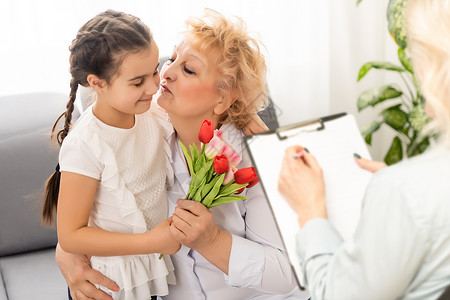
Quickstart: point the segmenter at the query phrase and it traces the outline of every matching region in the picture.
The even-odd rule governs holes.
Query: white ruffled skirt
[[[151,299],[151,296],[163,296],[168,294],[168,284],[174,285],[176,283],[175,278],[173,265],[169,255],[164,255],[162,259],[159,259],[159,254],[142,255],[119,256],[109,257],[91,257],[91,264],[92,268],[98,270],[104,275],[116,282],[119,286],[120,290],[116,293],[96,284],[96,287],[102,290],[115,299],[126,300],[142,300]]]

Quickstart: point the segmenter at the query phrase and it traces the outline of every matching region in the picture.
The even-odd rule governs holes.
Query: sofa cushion
[[[7,293],[6,295],[6,290],[4,284],[4,282],[1,270],[1,261],[0,263],[0,300],[8,300]]]
[[[24,300],[26,299],[59,300],[68,298],[67,285],[56,264],[54,257],[54,248],[45,250],[32,252],[20,255],[16,255],[0,258],[0,265],[2,272],[7,295],[8,299]]]
[[[40,215],[43,189],[46,179],[52,174],[57,163],[59,147],[50,144],[49,134],[56,118],[64,111],[67,100],[67,95],[56,93],[38,93],[9,96],[0,96],[0,192],[0,257],[13,254],[47,248],[56,244],[56,231],[52,228],[47,228],[41,225]]]

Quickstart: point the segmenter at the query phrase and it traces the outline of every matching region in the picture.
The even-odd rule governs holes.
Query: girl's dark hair
[[[93,74],[109,83],[114,76],[118,73],[120,65],[126,56],[132,53],[136,53],[151,46],[152,36],[149,28],[138,18],[132,15],[112,10],[108,10],[97,15],[81,27],[69,48],[70,52],[70,72],[72,76],[70,83],[70,94],[68,102],[66,106],[66,111],[60,115],[53,126],[51,136],[52,140],[56,136],[57,143],[61,146],[64,139],[68,134],[70,129],[78,85],[88,87],[87,78],[89,74]],[[59,186],[60,176],[59,167],[57,167],[53,175],[47,180],[42,213],[42,219],[44,223],[53,224],[53,215],[56,210],[59,191]],[[62,130],[57,131],[56,127],[59,122],[64,117],[64,126]]]

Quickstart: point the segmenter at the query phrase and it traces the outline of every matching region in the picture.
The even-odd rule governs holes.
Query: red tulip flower
[[[223,154],[221,155],[215,156],[214,161],[214,171],[218,174],[222,174],[227,172],[228,170],[229,172],[229,165],[228,158],[224,155]]]
[[[251,188],[259,182],[259,180],[253,167],[247,167],[249,168],[245,168],[237,170],[234,174],[235,182],[239,184],[243,184],[248,183],[248,184],[247,188]]]
[[[214,134],[214,129],[213,124],[211,121],[205,120],[202,124],[200,129],[198,137],[200,141],[204,144],[205,144],[209,143],[212,138]]]

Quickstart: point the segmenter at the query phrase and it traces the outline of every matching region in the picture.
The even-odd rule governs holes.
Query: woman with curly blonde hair
[[[221,205],[208,210],[201,203],[184,200],[191,179],[179,141],[186,145],[195,144],[200,149],[198,133],[204,120],[209,120],[224,133],[226,141],[232,144],[236,152],[242,159],[237,168],[249,167],[251,162],[242,140],[242,130],[251,123],[257,111],[267,105],[266,77],[266,65],[258,41],[247,33],[244,22],[239,19],[233,21],[212,10],[207,10],[205,18],[192,18],[187,21],[188,29],[182,33],[180,42],[176,45],[172,55],[162,68],[160,90],[155,96],[159,105],[166,111],[173,126],[166,139],[171,149],[170,158],[174,171],[174,184],[167,190],[169,201],[169,214],[173,217],[170,232],[173,238],[182,244],[180,251],[171,256],[178,284],[169,287],[169,294],[163,299],[273,299],[302,298],[265,196],[259,183],[241,193],[249,199]],[[87,281],[93,281],[109,288],[114,287],[113,283],[101,274],[93,273],[85,264],[74,261],[59,251],[58,263],[72,290],[77,290],[96,299],[109,299]]]

